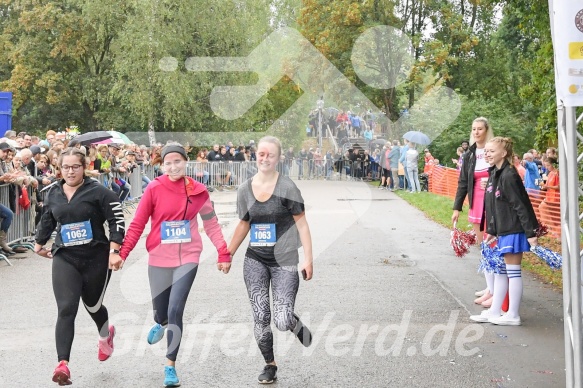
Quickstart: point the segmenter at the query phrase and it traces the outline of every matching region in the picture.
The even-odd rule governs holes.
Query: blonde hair
[[[494,136],[493,130],[487,118],[483,117],[479,117],[475,119],[474,118],[473,123],[479,122],[483,124],[485,126],[486,130],[486,143],[490,141]],[[475,142],[472,131],[470,131],[470,137],[469,144],[470,146],[474,144]]]
[[[278,157],[281,156],[282,152],[282,148],[281,143],[279,139],[273,136],[265,136],[259,140],[258,145],[262,143],[263,142],[274,144],[278,149]]]
[[[513,158],[514,154],[513,147],[513,141],[511,138],[505,137],[494,137],[488,141],[490,143],[501,144],[506,152],[506,156],[505,159],[512,167],[513,163]]]

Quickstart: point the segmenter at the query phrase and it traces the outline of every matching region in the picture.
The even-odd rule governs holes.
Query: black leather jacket
[[[499,170],[494,166],[489,169],[489,178],[485,193],[485,217],[482,217],[482,221],[481,230],[485,229],[489,235],[500,236],[524,232],[527,238],[534,237],[537,229],[539,225],[533,208],[525,188],[519,175],[515,168],[505,161]]]
[[[468,196],[469,208],[471,209],[473,204],[474,176],[476,161],[476,151],[477,145],[475,142],[462,156],[462,166],[458,181],[458,185],[453,207],[453,209],[461,212],[466,195]]]

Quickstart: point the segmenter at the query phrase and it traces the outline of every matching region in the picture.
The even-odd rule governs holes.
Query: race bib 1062
[[[81,222],[66,224],[61,226],[61,235],[62,241],[64,246],[69,246],[82,245],[91,242],[93,237],[92,232],[90,221]]]

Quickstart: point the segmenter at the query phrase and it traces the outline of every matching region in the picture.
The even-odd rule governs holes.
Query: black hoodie
[[[43,246],[50,238],[53,231],[57,228],[57,235],[52,250],[54,254],[58,249],[91,248],[101,245],[108,248],[110,241],[122,244],[125,233],[125,221],[122,206],[118,196],[113,192],[94,179],[86,177],[83,184],[77,190],[69,202],[63,190],[64,179],[60,181],[50,188],[45,198],[43,214],[37,228],[36,242]],[[81,245],[68,247],[64,247],[61,235],[61,226],[67,224],[76,223],[90,221],[93,237],[91,242]],[[106,234],[104,225],[107,221],[109,228],[109,238]]]

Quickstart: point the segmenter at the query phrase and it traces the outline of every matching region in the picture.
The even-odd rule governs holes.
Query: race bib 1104
[[[161,228],[161,244],[170,244],[177,243],[190,242],[191,240],[190,221],[186,220],[180,221],[166,221],[162,223]]]

